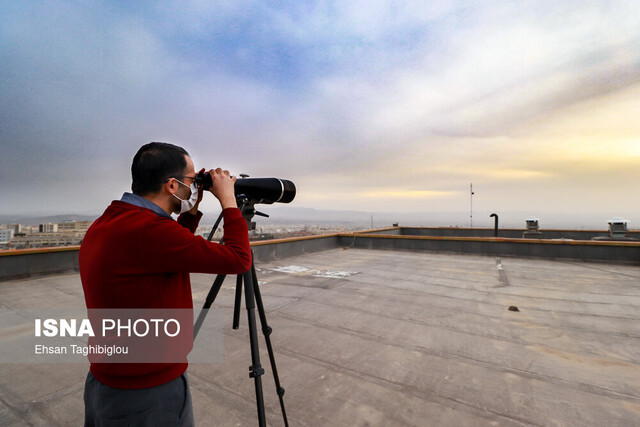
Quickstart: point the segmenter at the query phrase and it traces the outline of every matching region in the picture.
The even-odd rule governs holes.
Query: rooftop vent
[[[535,218],[531,217],[533,218],[528,218],[526,219],[527,231],[532,232],[539,232],[539,218]]]
[[[629,221],[620,217],[616,217],[608,221],[609,227],[609,236],[615,238],[625,238],[629,237],[629,233],[628,226]]]
[[[526,222],[527,228],[523,234],[523,238],[542,238],[542,232],[539,231],[539,219],[534,217],[526,218]]]

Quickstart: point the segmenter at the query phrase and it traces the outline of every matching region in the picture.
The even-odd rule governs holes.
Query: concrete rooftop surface
[[[338,248],[257,265],[261,291],[267,314],[281,383],[286,390],[284,398],[290,426],[544,426],[640,426],[640,266],[481,256]],[[192,364],[188,369],[197,425],[236,426],[257,425],[254,382],[247,374],[251,362],[246,310],[241,311],[240,330],[231,329],[235,277],[228,277],[213,307],[225,307],[224,362],[213,364]],[[0,425],[83,425],[82,395],[88,364],[4,364],[0,364]],[[3,309],[85,307],[78,273],[0,282],[0,303]],[[283,425],[263,336],[259,333],[267,423],[274,426]],[[214,276],[193,274],[194,307],[201,308]]]

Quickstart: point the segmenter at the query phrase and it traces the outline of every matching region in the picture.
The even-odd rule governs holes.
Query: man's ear
[[[164,183],[164,189],[170,194],[176,194],[177,192],[177,183],[175,179],[170,177],[168,181]]]

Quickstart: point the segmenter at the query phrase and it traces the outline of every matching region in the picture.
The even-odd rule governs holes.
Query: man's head
[[[193,163],[186,150],[173,144],[158,142],[152,142],[142,146],[135,155],[131,166],[132,180],[132,192],[137,195],[145,197],[156,196],[163,198],[171,197],[168,201],[173,212],[173,205],[177,205],[179,210],[180,199],[188,199],[191,193],[189,187],[193,182],[195,172]],[[179,198],[172,197],[173,194]]]

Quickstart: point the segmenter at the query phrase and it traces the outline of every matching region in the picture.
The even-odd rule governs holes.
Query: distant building
[[[37,233],[28,233],[13,237],[11,244],[17,248],[27,248],[50,247],[62,246],[79,245],[84,237],[85,232],[39,232]]]
[[[19,227],[13,226],[11,231],[19,229],[21,233],[14,233],[10,241],[5,243],[14,248],[30,248],[51,247],[79,245],[82,241],[86,232],[94,221],[65,221],[57,224],[48,223],[44,224],[39,224],[38,228],[32,229],[20,225]]]
[[[10,224],[6,227],[13,230],[15,235],[19,234],[27,232],[26,231],[26,229],[24,225],[22,224]]]
[[[68,231],[79,231],[86,232],[93,222],[92,219],[88,221],[64,221],[57,224],[57,229],[59,232]]]
[[[47,223],[45,224],[39,224],[39,232],[42,233],[46,233],[57,232],[58,230],[58,224]]]
[[[12,229],[0,229],[0,244],[8,244],[11,240],[12,239],[14,234],[14,230]]]

